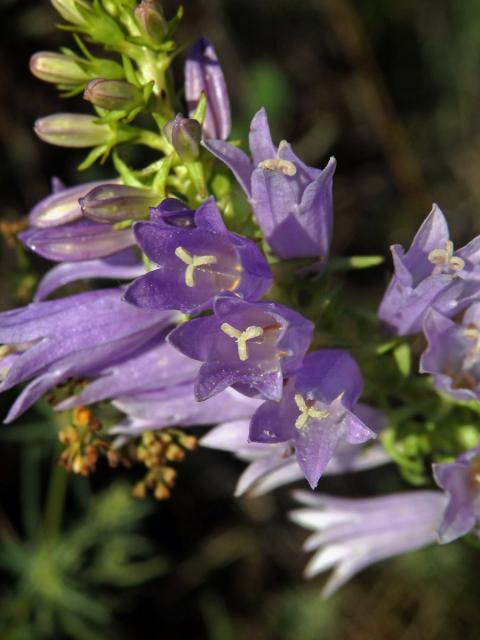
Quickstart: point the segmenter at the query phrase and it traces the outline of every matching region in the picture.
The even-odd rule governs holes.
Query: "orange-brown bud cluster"
[[[95,470],[98,459],[101,451],[105,451],[108,447],[108,443],[97,436],[101,428],[101,424],[94,418],[90,409],[84,407],[80,407],[73,410],[72,419],[72,423],[59,432],[59,440],[65,447],[60,457],[59,463],[69,471],[86,476]]]
[[[138,498],[144,498],[149,490],[153,492],[156,499],[163,500],[169,497],[177,475],[176,469],[171,466],[171,462],[181,462],[185,457],[186,451],[196,449],[197,439],[178,430],[171,430],[156,431],[148,431],[142,434],[141,440],[136,449],[136,459],[145,465],[147,472],[142,480],[133,487],[132,494]]]

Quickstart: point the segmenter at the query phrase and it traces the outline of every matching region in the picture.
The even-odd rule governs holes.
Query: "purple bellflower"
[[[328,255],[332,233],[333,219],[332,184],[336,163],[332,157],[324,171],[307,166],[296,156],[287,142],[282,141],[277,149],[272,141],[265,109],[261,109],[252,119],[249,140],[253,163],[242,150],[220,140],[208,140],[203,143],[209,151],[228,166],[247,195],[263,234],[273,251],[282,259],[315,257],[324,262]]]
[[[106,367],[76,395],[69,398],[58,405],[56,410],[63,410],[79,406],[84,406],[106,400],[122,397],[129,398],[136,395],[180,385],[190,384],[190,390],[193,399],[193,382],[198,372],[199,363],[185,356],[156,335],[148,341],[141,345],[122,360]]]
[[[118,397],[113,401],[113,405],[125,414],[124,418],[111,429],[111,433],[129,437],[133,437],[145,431],[170,427],[189,427],[202,426],[240,419],[249,419],[261,402],[257,399],[247,397],[230,388],[203,402],[196,401],[193,394],[193,380],[186,383],[166,386],[153,391]]]
[[[159,267],[133,282],[126,291],[126,299],[131,303],[141,307],[153,309],[174,309],[187,313],[194,313],[210,308],[216,295],[226,292],[232,292],[248,300],[257,300],[271,287],[272,277],[267,262],[254,242],[227,231],[213,198],[209,199],[189,215],[189,210],[181,202],[175,207],[171,201],[167,201],[165,217],[156,211],[151,222],[140,222],[134,225],[135,237],[142,250]]]
[[[354,445],[363,443],[377,435],[362,422],[353,409],[362,391],[363,381],[358,365],[346,351],[333,349],[315,352],[306,356],[301,369],[287,384],[280,402],[268,401],[261,406],[252,418],[249,437],[252,442],[275,443],[292,441],[298,463],[311,487],[315,488],[324,470],[342,441]]]
[[[360,571],[372,564],[384,559],[428,546],[436,541],[438,527],[446,504],[445,495],[435,491],[414,491],[366,499],[347,499],[296,491],[295,498],[306,507],[293,511],[288,515],[297,524],[313,531],[304,544],[304,551],[316,551],[305,569],[305,577],[312,577],[324,571],[335,568],[323,590],[323,597],[329,597]]]
[[[200,369],[195,388],[196,399],[204,400],[230,386],[247,395],[259,394],[267,399],[279,400],[282,396],[283,378],[293,374],[300,366],[304,355],[311,341],[313,330],[312,323],[293,310],[278,304],[267,302],[250,303],[232,295],[215,297],[213,316],[196,318],[177,327],[168,337],[169,342],[187,356],[204,363]]]
[[[251,497],[263,495],[281,486],[303,479],[304,475],[296,459],[293,443],[264,444],[247,441],[250,425],[250,420],[237,420],[215,426],[200,441],[201,446],[230,452],[248,465],[239,477],[234,493],[237,497],[248,492]],[[354,472],[372,468],[389,463],[391,460],[380,444],[362,447],[341,442],[323,473],[327,476]],[[385,417],[379,411],[360,403],[355,406],[355,412],[378,433],[385,425]]]
[[[463,248],[454,251],[446,220],[438,206],[434,204],[432,210],[419,229],[408,251],[396,244],[391,247],[395,271],[379,309],[379,318],[398,335],[407,335],[421,331],[423,320],[427,311],[431,307],[450,317],[462,310],[476,297],[480,294],[480,284],[474,270],[480,264],[480,237],[476,238]]]
[[[185,94],[190,118],[194,115],[202,93],[206,95],[207,106],[203,129],[204,137],[225,140],[229,137],[231,125],[230,103],[223,73],[213,46],[206,38],[200,38],[193,46],[188,53],[185,65]]]
[[[63,262],[50,269],[40,281],[34,296],[34,302],[38,302],[44,299],[61,287],[69,283],[84,279],[95,278],[121,280],[130,280],[145,274],[145,266],[131,248],[126,250],[104,258],[74,262]]]
[[[104,289],[44,302],[34,303],[22,308],[0,313],[0,342],[4,357],[11,353],[17,354],[5,372],[6,364],[2,359],[3,378],[0,392],[7,390],[20,383],[31,380],[19,395],[7,415],[6,422],[11,422],[28,408],[47,391],[70,377],[90,377],[121,360],[156,336],[163,341],[167,331],[178,319],[178,315],[170,312],[161,313],[140,309],[125,303],[122,289]]]
[[[475,303],[468,308],[461,323],[456,323],[433,309],[427,313],[424,323],[424,332],[429,345],[420,360],[420,373],[432,373],[434,385],[442,391],[459,400],[480,400],[480,303]]]
[[[448,543],[468,533],[477,526],[480,521],[480,446],[461,454],[455,462],[446,464],[433,464],[433,471],[436,482],[448,495],[449,501],[442,521],[440,525],[438,535],[441,543]]]

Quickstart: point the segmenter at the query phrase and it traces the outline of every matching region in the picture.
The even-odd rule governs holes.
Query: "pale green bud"
[[[60,113],[38,119],[35,123],[34,128],[35,132],[43,141],[57,146],[81,148],[91,147],[107,143],[112,141],[113,133],[110,127],[105,124],[100,124],[95,116],[66,113]]]
[[[87,9],[90,8],[90,4],[84,0],[51,0],[51,2],[56,11],[67,21],[79,26],[85,24],[85,21],[77,7],[82,7]]]
[[[167,123],[163,130],[165,136],[180,157],[185,162],[193,162],[198,158],[200,151],[200,144],[202,132],[200,123],[196,120],[183,117],[180,113],[173,120]]]
[[[75,85],[89,80],[90,76],[82,67],[79,63],[79,59],[72,56],[54,52],[42,51],[34,54],[30,60],[30,70],[34,76],[46,82],[65,85]]]
[[[95,79],[88,83],[83,96],[85,100],[90,102],[97,107],[109,110],[129,111],[139,106],[144,102],[143,93],[138,87],[124,80],[117,80]]]
[[[163,11],[159,3],[155,0],[142,0],[135,10],[135,14],[138,23],[144,35],[154,43],[162,42],[168,31],[168,24],[164,16]]]

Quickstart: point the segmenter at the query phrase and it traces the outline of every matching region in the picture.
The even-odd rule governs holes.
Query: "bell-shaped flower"
[[[257,399],[247,397],[230,388],[203,402],[196,401],[193,392],[193,380],[180,384],[168,384],[164,387],[152,391],[114,398],[113,405],[126,415],[111,429],[111,433],[129,437],[134,437],[145,431],[174,427],[191,427],[211,425],[239,419],[249,419],[261,401]]]
[[[448,504],[439,528],[439,538],[441,543],[448,543],[474,530],[480,522],[480,446],[461,454],[454,463],[433,464],[433,471],[436,482],[448,495]],[[479,535],[478,529],[474,532]]]
[[[446,503],[445,494],[434,491],[413,491],[366,499],[348,499],[297,491],[294,496],[304,507],[289,513],[291,521],[313,532],[304,543],[305,552],[315,551],[305,570],[305,575],[309,578],[329,569],[334,569],[322,592],[324,597],[329,597],[360,571],[381,560],[428,546],[436,541],[438,528]]]
[[[100,371],[96,378],[89,381],[79,393],[61,402],[56,408],[60,410],[68,409],[79,406],[85,406],[102,401],[123,398],[130,398],[169,387],[189,384],[191,395],[193,399],[193,384],[199,368],[199,363],[185,356],[175,349],[164,340],[156,336],[144,343],[120,360]]]
[[[168,335],[168,341],[187,356],[204,363],[200,368],[195,388],[196,399],[205,400],[230,386],[247,395],[259,394],[266,398],[278,400],[282,397],[283,378],[293,374],[299,367],[311,341],[313,330],[313,324],[296,312],[282,305],[269,302],[250,303],[231,295],[217,297],[214,302],[214,315],[194,319],[180,325]]]
[[[441,210],[434,204],[432,210],[419,229],[408,251],[396,244],[391,247],[395,271],[378,311],[379,319],[398,335],[412,334],[420,331],[426,312],[431,307],[450,317],[462,310],[480,293],[480,283],[474,270],[480,263],[480,237],[476,238],[463,248],[455,251],[449,233],[447,222]]]
[[[137,306],[153,309],[174,309],[191,314],[210,308],[215,296],[224,292],[232,292],[248,300],[257,300],[270,288],[272,280],[271,272],[264,257],[253,241],[228,232],[214,201],[211,197],[191,215],[183,203],[179,203],[174,213],[180,211],[180,216],[168,215],[171,211],[171,201],[169,201],[165,219],[155,211],[153,221],[136,223],[134,227],[135,237],[143,252],[159,267],[134,281],[126,291],[126,299]],[[189,223],[185,225],[185,216]]]
[[[137,308],[124,302],[122,289],[104,289],[44,302],[34,303],[22,308],[0,313],[0,343],[2,350],[16,354],[8,369],[0,386],[0,393],[20,383],[31,380],[19,395],[6,418],[6,422],[11,422],[50,389],[71,377],[88,377],[122,360],[153,338],[164,340],[166,331],[178,321],[178,315],[170,312],[160,313]]]
[[[298,463],[311,487],[315,488],[328,463],[332,458],[341,442],[357,445],[377,436],[355,413],[353,408],[361,394],[363,386],[363,380],[357,364],[346,351],[333,349],[314,352],[306,356],[302,366],[296,375],[289,380],[284,390],[283,396],[279,402],[267,401],[258,410],[252,418],[250,430],[250,440],[254,442],[275,443],[292,441]]]
[[[239,148],[219,140],[205,140],[204,146],[231,169],[248,198],[262,232],[273,251],[282,259],[314,257],[324,262],[327,258],[332,234],[333,218],[332,185],[336,162],[332,157],[325,169],[321,170],[307,166],[296,156],[287,142],[282,141],[277,149],[272,141],[266,111],[262,108],[253,118],[250,130],[249,143],[253,161]]]
[[[225,141],[229,136],[231,124],[230,104],[225,79],[214,48],[210,41],[202,37],[193,46],[188,52],[185,67],[185,96],[190,117],[194,115],[203,92],[206,98],[206,113],[203,125],[203,133],[205,138],[217,138]]]
[[[97,259],[74,262],[63,262],[50,269],[40,281],[34,295],[34,302],[42,301],[55,291],[67,284],[85,279],[97,279],[130,280],[145,274],[145,265],[132,249],[127,249],[111,256]]]
[[[304,474],[296,459],[293,441],[274,444],[265,444],[248,441],[250,421],[244,419],[221,424],[210,430],[200,441],[200,446],[230,452],[248,465],[239,477],[235,490],[235,496],[246,494],[253,497],[263,495],[281,486],[304,479]],[[392,462],[381,445],[374,444],[363,447],[340,442],[335,454],[328,463],[323,476],[346,474],[372,468]],[[366,405],[359,403],[355,406],[355,413],[377,433],[386,425],[385,416],[380,412]]]
[[[420,362],[420,373],[432,373],[434,385],[442,391],[459,400],[480,400],[480,303],[475,303],[468,308],[464,315],[461,323],[456,323],[433,309],[428,312],[424,322],[424,332],[428,342],[428,347],[422,355]]]

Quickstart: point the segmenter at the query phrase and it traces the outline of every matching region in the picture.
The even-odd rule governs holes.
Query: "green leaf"
[[[349,264],[351,268],[356,269],[362,269],[374,267],[382,264],[385,260],[384,256],[380,256],[352,256],[348,258]]]

